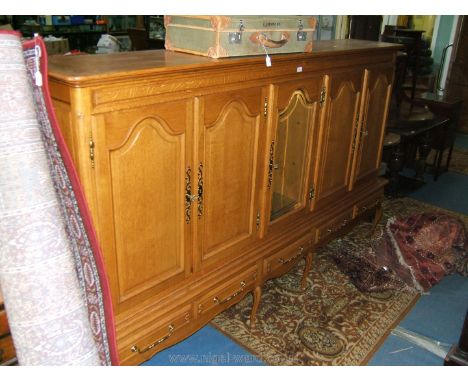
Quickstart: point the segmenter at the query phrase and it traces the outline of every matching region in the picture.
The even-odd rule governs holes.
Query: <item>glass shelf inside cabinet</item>
[[[298,209],[304,206],[306,197],[305,192],[307,173],[306,174],[307,164],[309,135],[311,118],[313,118],[313,105],[308,103],[303,91],[297,90],[292,95],[286,108],[280,111],[275,142],[275,152],[273,162],[271,212],[270,220],[272,221],[285,214],[293,210]]]

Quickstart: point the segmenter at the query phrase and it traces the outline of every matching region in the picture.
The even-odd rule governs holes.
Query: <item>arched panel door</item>
[[[307,205],[312,198],[317,164],[318,138],[318,131],[319,119],[321,112],[320,100],[324,87],[323,76],[316,77],[287,82],[275,85],[276,100],[273,110],[273,118],[274,134],[270,145],[269,188],[271,188],[270,213],[269,219],[271,224],[281,221],[288,221],[290,216],[296,216],[300,213],[307,213]]]
[[[99,141],[106,143],[96,148],[96,170],[99,175],[100,182],[97,188],[100,194],[99,218],[103,233],[100,239],[109,273],[117,311],[122,311],[178,280],[185,278],[191,272],[190,247],[190,226],[186,220],[185,200],[187,171],[191,163],[191,139],[188,126],[191,122],[192,106],[190,102],[180,102],[177,108],[172,105],[164,104],[102,115],[106,129],[97,129],[101,135]],[[180,110],[175,115],[173,109]]]
[[[363,181],[373,176],[378,170],[380,166],[381,154],[383,138],[385,133],[385,127],[391,94],[391,84],[393,72],[392,67],[385,66],[383,67],[376,67],[366,71],[366,77],[364,93],[364,114],[360,131],[359,132],[359,138],[354,179],[353,183]]]
[[[239,251],[255,241],[259,237],[260,214],[260,185],[262,176],[261,155],[264,139],[263,88],[253,88],[238,92],[220,93],[206,96],[201,99],[201,112],[198,158],[198,177],[202,183],[202,194],[198,193],[197,226],[198,262],[200,266],[238,255]]]
[[[356,142],[359,114],[360,101],[364,71],[358,68],[354,70],[332,73],[329,78],[329,83],[326,100],[326,112],[320,139],[320,167],[315,198],[316,207],[318,208],[334,200],[338,200],[347,194],[350,185],[353,159]]]

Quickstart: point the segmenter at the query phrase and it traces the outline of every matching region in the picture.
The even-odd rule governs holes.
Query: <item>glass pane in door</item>
[[[280,112],[276,138],[274,163],[273,165],[272,202],[271,215],[270,220],[274,220],[288,212],[300,207],[304,202],[304,196],[306,177],[306,172],[310,122],[313,114],[313,105],[308,104],[302,91],[294,92],[288,105],[284,110]]]

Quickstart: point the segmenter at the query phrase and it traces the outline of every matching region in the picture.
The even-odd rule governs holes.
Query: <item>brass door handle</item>
[[[185,177],[185,185],[186,183],[185,192],[185,219],[187,224],[190,223],[191,215],[191,203],[197,201],[198,203],[197,209],[199,218],[203,213],[203,164],[200,162],[198,169],[198,175],[197,194],[195,195],[192,194],[191,180],[192,172],[190,166],[187,167]]]
[[[190,223],[191,215],[191,204],[193,200],[192,198],[193,196],[191,192],[191,169],[188,165],[186,170],[185,177],[185,193],[184,197],[185,201],[185,220],[187,224]]]
[[[275,141],[273,140],[270,145],[269,157],[268,176],[268,189],[270,189],[272,184],[273,178],[273,169],[275,168],[274,161],[274,149]]]
[[[193,202],[197,200],[198,200],[198,196],[196,195],[192,195],[186,194],[186,200],[189,202]]]
[[[202,216],[203,212],[203,166],[202,162],[199,163],[198,172],[198,187],[196,199],[198,202],[198,217]]]
[[[174,324],[170,324],[168,328],[168,334],[154,342],[145,348],[141,350],[139,349],[137,345],[133,345],[131,349],[132,352],[137,352],[141,354],[146,352],[170,338],[173,333],[175,329],[175,325]]]
[[[241,281],[240,285],[241,287],[240,289],[230,296],[224,299],[225,300],[221,300],[217,297],[214,297],[212,301],[216,304],[223,304],[231,300],[237,296],[244,291],[244,288],[246,284],[245,281]]]

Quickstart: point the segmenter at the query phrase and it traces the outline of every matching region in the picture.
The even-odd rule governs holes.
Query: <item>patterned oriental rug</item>
[[[240,302],[216,317],[211,324],[266,363],[272,365],[364,365],[416,302],[419,296],[416,291],[406,287],[382,292],[360,292],[351,282],[348,276],[341,272],[332,258],[331,254],[340,248],[361,248],[365,251],[369,246],[369,234],[372,227],[371,223],[362,223],[341,239],[335,240],[317,252],[314,258],[314,265],[308,279],[308,288],[304,291],[299,287],[304,263],[300,263],[293,270],[279,278],[270,280],[264,286],[256,328],[250,331],[248,320],[252,304],[252,298],[250,294]],[[438,211],[458,216],[468,228],[468,217],[445,210],[408,198],[384,201],[384,215],[375,235],[380,234],[388,219],[394,216],[406,216],[427,211]]]

